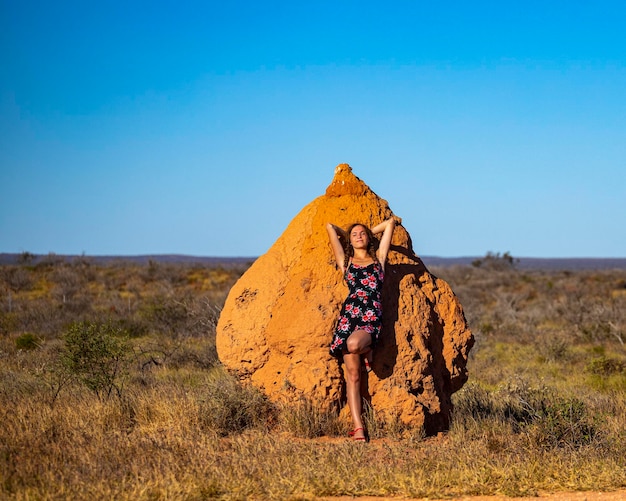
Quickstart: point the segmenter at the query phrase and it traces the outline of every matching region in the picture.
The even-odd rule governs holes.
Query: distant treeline
[[[569,270],[573,271],[582,270],[591,270],[626,269],[626,258],[523,258],[514,258],[513,267],[525,270]],[[483,257],[466,257],[446,258],[430,256],[420,256],[425,265],[429,267],[435,266],[474,265],[484,259]]]
[[[159,263],[184,264],[195,264],[227,268],[251,265],[257,257],[224,257],[194,256],[175,254],[140,255],[128,256],[101,256],[44,254],[34,254],[27,252],[21,253],[0,253],[0,265],[35,264],[46,262],[71,262],[77,260],[84,260],[98,264],[118,263],[123,262],[138,264]],[[522,258],[514,258],[514,267],[527,270],[593,270],[626,269],[626,258]],[[475,265],[483,259],[482,257],[453,257],[419,256],[427,267],[439,266],[444,267],[460,265]]]
[[[30,264],[34,265],[47,262],[71,262],[82,260],[96,264],[122,263],[137,264],[161,263],[168,264],[196,264],[226,268],[237,267],[249,265],[255,261],[257,257],[210,257],[169,254],[149,255],[115,256],[61,255],[52,253],[48,254],[33,254],[27,252],[19,254],[11,253],[0,253],[0,265]]]

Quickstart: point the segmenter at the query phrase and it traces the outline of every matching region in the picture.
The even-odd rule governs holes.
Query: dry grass
[[[624,333],[626,272],[519,272],[508,269],[455,268],[434,270],[458,292],[478,341],[470,359],[470,382],[454,396],[455,416],[449,433],[427,438],[398,424],[379,421],[375,409],[367,408],[366,418],[373,440],[365,445],[345,439],[347,425],[333,413],[323,413],[306,401],[293,408],[272,405],[255,388],[243,387],[223,371],[215,357],[214,324],[227,291],[242,272],[183,266],[96,266],[83,260],[77,264],[58,262],[44,266],[2,267],[0,281],[3,293],[0,314],[0,497],[12,499],[313,499],[323,496],[353,495],[427,497],[500,494],[532,496],[541,491],[616,489],[626,487],[626,355],[620,340]],[[67,351],[63,335],[76,320],[113,323],[129,335],[130,346],[123,378],[117,381],[120,391],[107,396],[95,391],[58,365]]]

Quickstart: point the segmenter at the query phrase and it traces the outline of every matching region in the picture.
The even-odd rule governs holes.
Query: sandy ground
[[[568,492],[540,494],[534,497],[483,496],[468,496],[438,499],[430,498],[383,497],[353,497],[347,496],[328,498],[320,498],[326,501],[626,501],[626,490],[620,490],[609,492],[588,491],[582,492]]]

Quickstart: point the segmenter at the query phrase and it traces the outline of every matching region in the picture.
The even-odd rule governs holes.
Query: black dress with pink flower
[[[382,303],[381,298],[384,273],[380,262],[376,261],[366,266],[360,266],[353,263],[349,264],[344,277],[349,289],[349,293],[343,305],[334,333],[330,349],[331,356],[341,357],[346,350],[346,339],[356,330],[361,329],[369,333],[372,339],[372,348],[378,341],[381,333]]]

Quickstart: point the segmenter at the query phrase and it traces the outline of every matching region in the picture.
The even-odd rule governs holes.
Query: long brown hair
[[[349,260],[354,256],[354,249],[350,243],[350,236],[353,229],[357,226],[363,227],[368,237],[368,243],[367,252],[376,262],[377,258],[376,252],[379,243],[368,226],[358,222],[350,225],[346,232],[342,243],[344,248],[344,269],[347,269]]]

